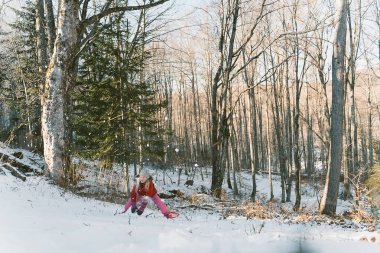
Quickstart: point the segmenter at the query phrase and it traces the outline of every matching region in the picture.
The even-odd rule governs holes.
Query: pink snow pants
[[[147,205],[148,204],[147,199],[148,198],[152,199],[163,215],[166,215],[168,212],[168,210],[166,206],[157,194],[156,193],[153,197],[143,196],[138,195],[137,198],[137,203],[141,203],[139,210],[143,212]],[[132,205],[132,200],[129,198],[124,207],[124,211],[126,212]]]

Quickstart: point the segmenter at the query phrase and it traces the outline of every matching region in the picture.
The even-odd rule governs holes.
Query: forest
[[[120,204],[130,195],[135,177],[145,168],[153,169],[165,184],[191,186],[198,177],[202,180],[202,192],[219,202],[228,200],[244,205],[276,203],[279,211],[282,204],[290,204],[293,212],[301,212],[307,208],[307,189],[314,188],[318,205],[315,213],[334,217],[339,214],[339,200],[350,201],[349,218],[377,224],[380,214],[380,5],[379,0],[257,0],[193,0],[25,0],[20,4],[3,0],[0,6],[2,18],[0,29],[0,141],[6,147],[34,153],[41,157],[42,174],[64,189],[87,195]],[[0,149],[0,161],[12,166],[0,166],[0,172],[10,170],[22,177],[30,175],[19,157]],[[246,175],[249,179],[247,189],[242,182]],[[172,194],[178,197],[184,193],[178,190]],[[265,183],[265,192],[258,186]],[[12,13],[13,19],[3,18]]]

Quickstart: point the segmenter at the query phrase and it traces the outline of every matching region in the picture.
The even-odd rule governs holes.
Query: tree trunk
[[[258,144],[257,137],[257,127],[256,106],[256,102],[255,91],[253,87],[249,90],[250,105],[251,111],[251,117],[250,146],[250,151],[251,169],[253,184],[251,196],[251,200],[255,203],[256,195],[256,179],[255,174],[256,174],[259,167]]]
[[[48,43],[49,54],[51,58],[53,52],[55,39],[56,37],[55,35],[56,31],[55,24],[55,20],[54,16],[52,0],[44,0],[45,4],[46,19]]]
[[[245,167],[251,166],[250,165],[250,147],[251,149],[249,142],[250,138],[249,140],[248,120],[247,111],[246,100],[244,100],[243,109],[244,128],[245,142],[246,149],[245,158]]]
[[[192,90],[193,114],[194,121],[193,125],[195,128],[195,133],[193,133],[193,135],[195,134],[195,146],[196,144],[194,151],[194,159],[193,161],[197,162],[199,159],[199,153],[201,145],[200,144],[200,121],[198,117],[197,99],[199,101],[199,97],[196,88],[196,76],[193,64],[191,64],[191,88]]]
[[[372,111],[371,107],[372,105],[371,98],[371,94],[369,91],[368,98],[368,154],[369,162],[368,167],[371,168],[373,167],[374,163],[374,159],[373,142],[372,123]],[[371,90],[370,88],[369,90]]]
[[[129,197],[131,189],[130,185],[129,174],[128,166],[127,162],[126,162],[121,163],[123,164],[123,175],[125,182],[124,191],[126,192]]]
[[[346,200],[350,198],[350,188],[349,175],[349,171],[352,165],[352,159],[351,134],[351,126],[349,122],[348,123],[348,128],[346,132],[347,134],[346,141],[346,145],[345,150],[346,150],[345,154],[346,164],[343,169],[344,181],[344,189],[343,196],[344,200]]]
[[[254,202],[256,201],[256,176],[254,160],[254,156],[253,139],[252,133],[253,132],[249,131],[249,136],[250,154],[250,165],[251,169],[252,185],[251,201]]]
[[[44,143],[44,156],[48,171],[53,179],[60,179],[64,170],[69,164],[68,154],[69,136],[67,121],[69,115],[66,115],[67,103],[68,96],[67,92],[75,79],[75,70],[76,62],[75,51],[78,46],[78,32],[77,28],[79,23],[78,10],[78,2],[74,0],[61,1],[59,8],[59,12],[57,34],[59,34],[55,43],[55,49],[50,61],[49,67],[47,71],[44,89],[44,94],[42,100],[42,132]]]
[[[274,112],[275,130],[277,142],[278,150],[278,158],[280,170],[281,180],[281,202],[284,203],[286,202],[286,184],[287,180],[286,165],[286,155],[284,151],[283,143],[282,138],[280,121],[279,116],[279,108],[277,100],[277,92],[274,92],[275,100],[275,108],[272,104],[272,109]],[[276,88],[274,88],[274,91],[276,91]],[[276,86],[275,84],[274,87]]]
[[[218,120],[217,99],[218,87],[219,79],[219,75],[215,76],[211,91],[211,123],[212,121],[211,130],[211,157],[212,175],[212,179],[211,190],[215,192],[217,189],[221,190],[220,178],[223,178],[223,175],[221,175],[221,169],[218,163],[219,147],[220,146],[218,138],[218,132],[219,124]]]
[[[300,101],[302,86],[301,81],[298,76],[298,61],[299,53],[297,48],[297,54],[296,59],[297,57],[296,70],[296,90],[295,103],[294,124],[293,122],[294,130],[294,151],[295,173],[295,190],[296,200],[294,206],[294,210],[299,210],[301,199],[300,189],[301,185],[301,156],[302,152],[300,152],[300,142],[299,138],[300,128],[300,124],[299,120],[300,114]]]
[[[366,168],[368,165],[368,157],[367,146],[367,142],[364,129],[361,129],[361,141],[362,157],[362,166]]]
[[[146,12],[144,8],[140,13],[141,17],[141,19],[139,19],[139,27],[140,27],[142,31],[141,32],[142,36],[141,37],[141,49],[140,47],[141,53],[141,58],[140,69],[141,67],[140,73],[139,80],[142,85],[145,81],[145,55],[146,25]],[[137,121],[138,137],[138,153],[139,159],[138,161],[139,173],[143,170],[144,164],[143,159],[144,161],[144,135],[142,125],[140,121]],[[138,108],[139,117],[142,117],[141,112],[141,104]],[[139,96],[140,101],[142,99],[140,95]]]
[[[300,206],[301,196],[300,192],[301,178],[301,154],[299,146],[299,117],[300,111],[299,107],[300,91],[298,86],[296,89],[297,91],[295,104],[294,125],[294,150],[295,172],[295,188],[296,200],[294,206],[294,210],[298,210]]]
[[[231,124],[231,134],[232,132],[231,141],[231,161],[235,161],[232,163],[233,179],[233,191],[234,197],[238,196],[239,193],[237,185],[236,172],[237,169],[239,172],[241,165],[240,167],[239,153],[239,149],[237,143],[237,134],[234,127],[234,124]]]
[[[266,159],[264,150],[265,150],[264,138],[262,137],[264,136],[263,129],[263,108],[262,101],[259,102],[258,114],[259,122],[258,121],[259,127],[260,145],[261,157],[259,169],[260,171],[264,171],[264,164]]]
[[[309,177],[315,172],[314,165],[314,147],[313,128],[313,119],[311,115],[308,115],[308,119],[307,138],[307,170]],[[310,110],[308,109],[307,109],[308,111]]]
[[[36,0],[36,23],[37,45],[37,57],[39,66],[38,67],[40,73],[44,73],[47,67],[48,61],[47,50],[45,30],[44,19],[44,7],[43,0]]]
[[[345,165],[343,169],[344,183],[344,189],[343,196],[344,200],[347,200],[350,196],[350,190],[349,173],[352,167],[352,146],[351,125],[350,114],[347,109],[346,118],[346,123],[345,125],[347,126],[345,142],[346,143],[345,148]]]
[[[288,177],[286,195],[286,201],[289,202],[291,201],[292,175],[293,167],[293,161],[295,161],[293,143],[293,136],[294,134],[292,124],[292,118],[290,96],[290,89],[289,78],[290,80],[289,71],[289,63],[287,59],[285,62],[285,78],[286,88],[285,86],[286,94],[286,108],[285,135],[287,140],[287,144],[288,156],[287,155],[288,163]],[[286,47],[288,50],[288,40],[285,40]],[[286,52],[286,57],[288,57],[288,52]]]
[[[226,158],[226,162],[227,176],[227,187],[230,189],[232,189],[231,176],[231,169],[233,165],[233,153],[231,145],[228,149],[228,155],[227,153],[225,160]]]
[[[339,183],[342,161],[343,128],[344,106],[344,89],[343,89],[345,82],[345,54],[346,44],[347,4],[346,0],[337,0],[336,3],[335,26],[332,62],[332,105],[331,112],[330,145],[329,166],[323,196],[321,201],[320,212],[324,214],[334,215],[336,211],[337,201],[339,190]]]
[[[227,155],[228,139],[229,135],[228,131],[227,104],[228,89],[230,85],[230,73],[232,69],[235,42],[237,26],[237,21],[239,16],[240,0],[235,0],[233,5],[227,14],[225,14],[223,9],[221,20],[221,33],[219,41],[219,64],[213,80],[211,91],[211,108],[212,124],[211,137],[212,141],[211,156],[212,174],[211,191],[213,191],[216,197],[220,197],[224,175],[224,170],[222,167],[222,159]],[[222,90],[220,100],[222,104],[219,105],[221,111],[219,113],[217,100],[219,99],[218,94],[218,90],[221,85],[220,81],[222,81]],[[228,45],[227,53],[224,52],[224,47]],[[227,23],[231,17],[232,23]],[[231,32],[227,28],[228,24],[230,26]]]
[[[351,139],[349,143],[350,147],[351,157],[350,163],[349,172],[354,173],[359,168],[358,151],[358,136],[356,118],[356,113],[355,109],[356,105],[355,98],[356,73],[356,63],[358,48],[359,47],[361,23],[359,26],[357,19],[355,19],[355,27],[353,32],[351,21],[352,23],[350,7],[347,11],[348,23],[349,38],[350,48],[350,64],[349,69],[351,76],[349,84],[351,94],[350,98],[351,104],[351,119],[348,123],[350,129],[348,137]],[[361,5],[361,1],[359,0],[357,1],[358,7],[360,12]],[[359,17],[360,21],[361,22],[361,17]],[[359,16],[361,15],[359,12]],[[346,78],[349,79],[349,77]]]
[[[266,103],[267,107],[266,114],[266,132],[267,150],[267,157],[268,163],[267,165],[269,177],[270,198],[270,200],[273,200],[274,199],[273,188],[272,173],[272,169],[271,158],[272,160],[271,153],[271,143],[270,132],[269,113],[270,107],[269,98],[269,94],[267,93],[268,98],[267,99]]]

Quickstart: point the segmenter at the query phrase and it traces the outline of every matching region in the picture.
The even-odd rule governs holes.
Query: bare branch
[[[132,6],[116,6],[118,7],[109,8],[109,2],[111,2],[112,1],[107,1],[103,8],[103,11],[86,19],[81,22],[81,25],[82,29],[88,26],[89,25],[93,24],[99,20],[113,13],[119,12],[132,11],[147,9],[157,6],[169,1],[170,0],[159,0],[161,1],[153,2],[151,0],[151,3],[142,5]]]

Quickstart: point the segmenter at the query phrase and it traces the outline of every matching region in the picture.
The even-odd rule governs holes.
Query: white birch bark
[[[60,3],[58,20],[57,37],[47,73],[42,101],[43,106],[42,113],[42,133],[44,144],[44,153],[45,161],[47,165],[48,171],[53,179],[58,179],[66,166],[65,161],[65,156],[67,153],[67,144],[68,139],[66,122],[68,115],[65,115],[67,90],[69,89],[69,83],[75,62],[74,51],[78,42],[78,33],[77,29],[79,22],[77,1],[73,0],[67,0]]]

